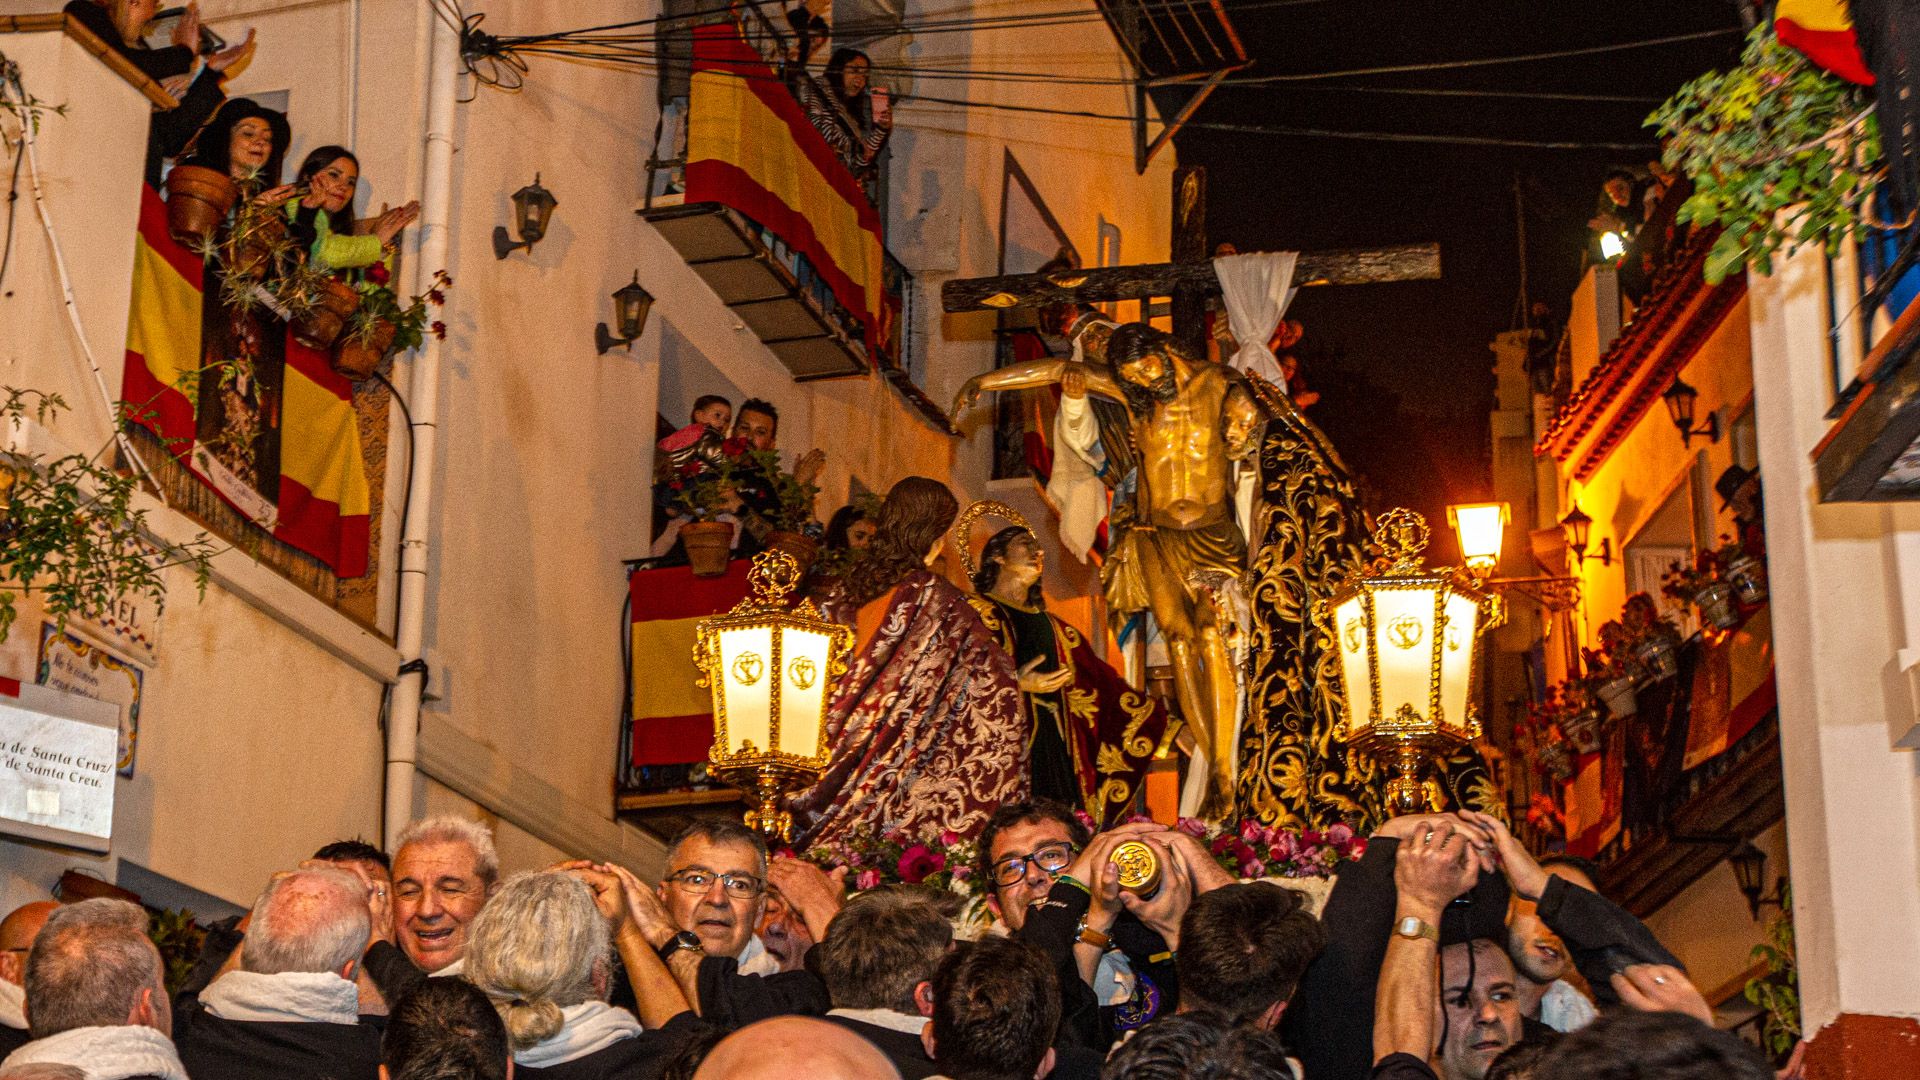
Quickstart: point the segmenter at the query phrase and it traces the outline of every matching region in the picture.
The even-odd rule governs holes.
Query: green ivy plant
[[[1723,229],[1705,261],[1705,279],[1714,284],[1746,265],[1770,274],[1774,254],[1817,239],[1833,254],[1846,236],[1860,236],[1867,226],[1862,212],[1877,183],[1881,141],[1869,101],[1861,89],[1820,69],[1795,50],[1778,42],[1769,23],[1751,32],[1739,66],[1725,72],[1711,72],[1686,84],[1646,120],[1664,142],[1664,164],[1686,173],[1695,191],[1677,213],[1678,222]]]
[[[16,605],[23,594],[37,594],[47,615],[62,627],[74,613],[110,611],[123,598],[140,596],[164,608],[166,591],[161,572],[172,566],[189,566],[202,599],[210,578],[210,560],[221,549],[203,533],[180,545],[150,540],[145,511],[133,506],[140,484],[136,476],[103,463],[118,440],[111,439],[94,454],[72,453],[56,457],[34,454],[0,455],[0,640],[5,640],[17,614]],[[67,406],[60,396],[35,390],[0,386],[0,429],[31,419],[42,424]],[[124,427],[131,418],[124,406],[116,422]]]
[[[1801,1038],[1800,1003],[1798,994],[1792,909],[1790,890],[1782,889],[1782,912],[1772,920],[1767,929],[1767,941],[1752,950],[1751,959],[1765,966],[1765,972],[1749,981],[1744,988],[1745,999],[1766,1011],[1762,1037],[1768,1051],[1777,1059],[1788,1053]]]
[[[165,968],[165,986],[170,996],[184,989],[197,961],[207,933],[197,924],[195,914],[189,909],[176,909],[151,909],[148,934],[162,958]]]

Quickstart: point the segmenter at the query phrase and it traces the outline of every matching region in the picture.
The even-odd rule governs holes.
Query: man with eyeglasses
[[[27,1021],[23,1009],[26,960],[33,942],[50,914],[60,906],[54,901],[39,901],[20,906],[0,921],[0,1059],[29,1041]]]
[[[1148,822],[1124,825],[1092,837],[1068,807],[1050,799],[1005,805],[991,818],[981,836],[982,870],[994,884],[989,904],[1011,934],[1042,950],[1054,961],[1062,992],[1062,1038],[1102,1052],[1121,1034],[1174,1011],[1179,993],[1174,963],[1179,923],[1194,895],[1233,881],[1193,839]],[[1163,858],[1163,884],[1149,900],[1122,894],[1109,870],[1109,856],[1119,844],[1136,839],[1153,845]]]

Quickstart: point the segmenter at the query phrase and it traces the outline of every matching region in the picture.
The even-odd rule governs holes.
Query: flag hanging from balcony
[[[1877,80],[1863,58],[1846,0],[1779,0],[1774,15],[1775,34],[1781,42],[1798,50],[1820,67],[1854,84],[1872,86]]]
[[[329,355],[295,342],[283,321],[264,311],[239,315],[203,297],[216,283],[202,259],[169,236],[166,207],[154,189],[144,188],[137,237],[122,396],[130,417],[160,439],[178,466],[226,504],[285,543],[320,560],[340,579],[366,575],[369,561],[370,495],[351,383],[331,369]],[[247,362],[223,375],[208,366],[243,357]]]
[[[694,577],[689,566],[634,571],[630,576],[631,643],[629,677],[631,688],[631,732],[628,750],[632,767],[690,764],[707,760],[714,738],[711,690],[696,685],[700,674],[692,659],[698,621],[728,611],[747,595],[750,560],[733,560],[726,575],[715,578]]]
[[[868,351],[878,355],[886,312],[882,284],[884,258],[880,217],[860,184],[813,124],[785,81],[751,47],[732,23],[697,28],[689,107],[685,202],[716,202],[736,210],[768,230],[805,258],[841,305],[864,322]]]

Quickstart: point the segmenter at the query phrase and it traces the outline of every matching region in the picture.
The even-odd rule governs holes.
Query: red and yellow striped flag
[[[1876,79],[1862,56],[1846,0],[1779,0],[1774,15],[1775,34],[1781,42],[1798,50],[1817,65],[1846,80],[1862,85],[1875,85]]]
[[[786,85],[730,23],[697,28],[689,110],[685,202],[716,202],[741,212],[806,256],[841,305],[865,320],[868,349],[877,351],[885,326],[882,230],[879,215],[857,180],[810,121]]]
[[[696,684],[700,674],[692,659],[698,621],[728,611],[748,594],[747,575],[751,560],[733,560],[725,577],[696,578],[686,566],[634,571],[630,576],[631,620],[630,680],[632,689],[631,765],[635,766],[690,764],[707,760],[714,738],[711,691]]]
[[[274,537],[322,561],[340,578],[361,577],[369,570],[370,494],[350,381],[332,371],[328,354],[298,344],[281,321],[268,317],[262,321],[285,345],[277,430],[279,471],[272,530]],[[134,420],[157,434],[180,464],[206,480],[195,466],[196,402],[183,391],[205,365],[202,331],[205,276],[201,259],[169,236],[166,207],[153,188],[144,188],[137,238],[122,396]],[[236,504],[235,509],[252,519],[256,514]]]

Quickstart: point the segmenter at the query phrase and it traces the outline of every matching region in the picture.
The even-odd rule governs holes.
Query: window
[[[1639,525],[1622,547],[1627,593],[1648,592],[1679,625],[1683,636],[1689,636],[1699,628],[1693,605],[1676,605],[1661,595],[1661,579],[1673,562],[1693,560],[1700,528],[1699,507],[1712,505],[1697,497],[1704,484],[1705,456],[1696,454],[1654,509]]]

